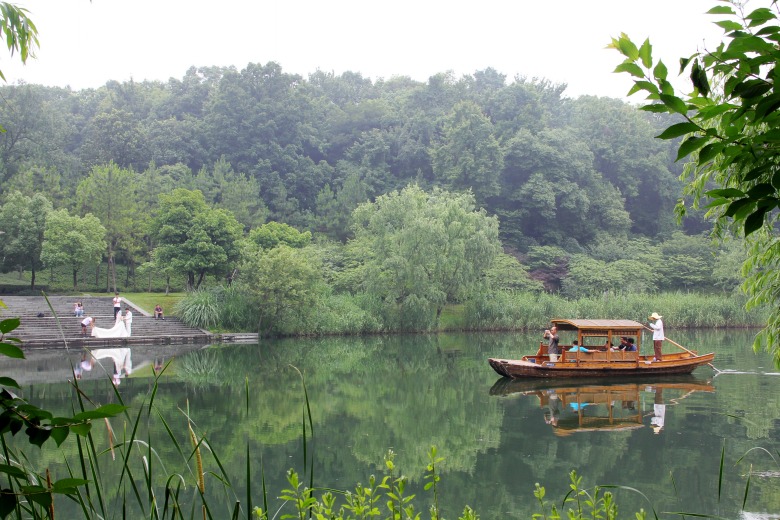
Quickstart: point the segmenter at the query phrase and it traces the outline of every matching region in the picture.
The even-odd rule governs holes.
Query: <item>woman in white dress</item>
[[[124,319],[121,313],[117,313],[117,318],[113,327],[109,329],[106,329],[97,327],[93,327],[92,332],[92,337],[103,338],[120,338],[129,337],[129,333],[125,325]]]

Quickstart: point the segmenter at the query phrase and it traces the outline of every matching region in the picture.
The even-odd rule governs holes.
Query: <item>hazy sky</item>
[[[639,42],[650,36],[655,55],[663,57],[671,72],[677,72],[677,58],[719,41],[722,31],[711,23],[717,18],[703,14],[717,2],[713,0],[450,0],[225,0],[209,2],[201,0],[28,0],[14,2],[30,11],[40,33],[39,57],[23,67],[5,53],[0,53],[0,66],[10,83],[17,81],[81,88],[98,87],[108,81],[180,79],[190,66],[234,66],[240,70],[250,63],[278,62],[284,71],[306,76],[317,69],[338,74],[353,70],[373,79],[407,75],[420,82],[439,72],[453,71],[457,77],[490,67],[512,79],[515,75],[543,78],[568,85],[567,96],[586,94],[623,97],[631,85],[629,77],[611,73],[621,59],[616,51],[603,49],[612,37],[624,32]]]

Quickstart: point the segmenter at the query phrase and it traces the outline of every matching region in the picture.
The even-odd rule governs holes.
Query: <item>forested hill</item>
[[[272,219],[344,239],[348,215],[358,202],[417,181],[423,188],[437,185],[453,190],[472,189],[479,204],[500,217],[503,244],[523,251],[531,245],[560,245],[570,250],[589,246],[601,232],[619,236],[629,233],[647,236],[669,233],[674,228],[673,207],[680,194],[679,167],[673,163],[673,146],[653,138],[667,122],[618,100],[597,97],[565,98],[565,86],[518,78],[511,80],[491,68],[459,79],[442,72],[423,84],[403,77],[373,82],[357,73],[331,74],[319,71],[306,78],[284,72],[280,64],[250,64],[240,72],[234,68],[190,68],[183,78],[160,82],[110,82],[100,89],[76,91],[32,85],[3,86],[0,121],[7,131],[0,138],[1,190],[42,191],[58,206],[74,206],[77,185],[96,166],[112,162],[149,178],[153,190],[166,190],[168,185],[201,189],[209,200],[233,211],[247,228]]]

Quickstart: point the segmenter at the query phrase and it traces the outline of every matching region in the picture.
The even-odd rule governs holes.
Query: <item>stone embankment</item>
[[[51,348],[81,347],[130,346],[135,345],[205,343],[220,341],[224,339],[206,331],[188,326],[175,317],[166,316],[165,320],[156,319],[145,310],[123,298],[122,313],[127,306],[133,310],[132,336],[128,338],[94,338],[90,336],[82,336],[81,329],[82,318],[74,316],[74,302],[82,301],[86,315],[94,318],[98,327],[111,328],[115,323],[111,296],[96,297],[92,296],[48,296],[49,304],[43,296],[3,296],[2,300],[8,308],[0,308],[0,320],[18,316],[21,320],[21,326],[8,335],[20,339],[24,349]]]

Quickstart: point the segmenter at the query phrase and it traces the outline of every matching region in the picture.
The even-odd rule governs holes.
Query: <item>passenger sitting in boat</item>
[[[618,350],[623,351],[627,350],[628,346],[629,346],[628,339],[627,337],[620,337],[620,342],[616,347],[612,347],[613,352],[614,351]]]
[[[622,351],[636,351],[637,349],[635,344],[633,338],[625,337],[621,337],[620,344],[616,347],[612,347],[613,351],[617,350]]]
[[[572,341],[572,347],[567,351],[570,352],[583,352],[590,353],[595,351],[591,350],[590,350],[586,348],[579,345],[577,340]]]

